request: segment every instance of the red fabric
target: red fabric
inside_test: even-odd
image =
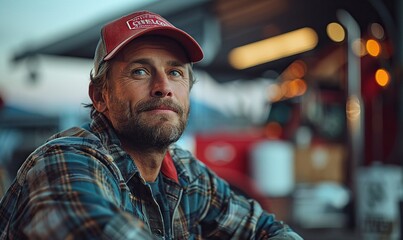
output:
[[[173,180],[178,183],[179,183],[176,169],[174,165],[173,160],[168,151],[163,160],[161,168],[161,172],[167,177]]]

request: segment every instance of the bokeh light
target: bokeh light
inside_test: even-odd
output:
[[[379,86],[383,87],[387,86],[390,81],[390,75],[388,71],[384,69],[378,69],[375,74],[375,79],[378,85],[381,85]]]
[[[355,96],[351,96],[353,97],[349,97],[346,104],[346,113],[347,119],[352,120],[350,121],[355,121],[360,117],[361,111],[361,105],[359,99]]]
[[[373,39],[369,39],[366,43],[366,49],[369,54],[374,57],[379,56],[379,55],[381,51],[381,47],[378,41],[377,41]]]
[[[373,36],[378,39],[380,40],[384,39],[385,35],[384,28],[378,23],[372,23],[369,28],[372,35]]]
[[[277,139],[281,137],[283,130],[282,126],[277,122],[275,122],[274,121],[266,124],[265,129],[265,136],[270,139]]]
[[[352,49],[355,54],[360,57],[365,56],[367,53],[366,49],[365,44],[362,39],[358,39],[354,41],[352,45]]]
[[[337,42],[342,42],[345,38],[345,32],[343,28],[339,23],[334,22],[327,24],[326,30],[327,34],[332,41]]]

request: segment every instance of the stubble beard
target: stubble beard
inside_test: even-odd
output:
[[[177,141],[183,133],[186,127],[189,113],[189,109],[185,110],[181,107],[171,101],[165,101],[158,99],[153,99],[149,101],[139,103],[133,108],[128,107],[125,109],[133,109],[130,111],[126,111],[126,113],[121,115],[120,119],[118,119],[115,129],[122,142],[123,142],[131,148],[142,151],[147,151],[151,150],[164,151],[171,144]],[[169,119],[163,115],[156,115],[154,119],[150,120],[148,118],[144,117],[142,113],[155,107],[162,104],[173,107],[179,116],[179,120],[176,124],[169,122]]]

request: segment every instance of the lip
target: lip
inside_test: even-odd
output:
[[[153,108],[146,111],[164,112],[173,112],[178,113],[178,112],[175,108],[167,106],[160,106]]]

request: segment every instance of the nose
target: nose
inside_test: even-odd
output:
[[[171,87],[170,82],[166,74],[157,74],[154,78],[151,85],[151,96],[159,98],[170,97],[173,95]]]

